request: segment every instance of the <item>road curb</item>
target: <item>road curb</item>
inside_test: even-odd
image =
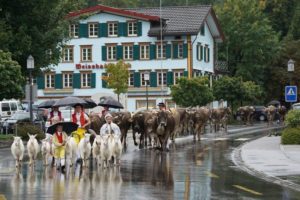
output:
[[[264,173],[260,171],[258,171],[247,165],[243,160],[241,155],[242,147],[247,144],[252,142],[253,140],[252,141],[246,142],[242,144],[233,150],[231,154],[231,159],[236,166],[243,171],[246,172],[251,175],[259,178],[272,183],[285,187],[292,189],[296,191],[300,192],[300,185],[287,180],[285,180],[275,176],[271,176]],[[267,130],[271,130],[276,128],[271,128]]]

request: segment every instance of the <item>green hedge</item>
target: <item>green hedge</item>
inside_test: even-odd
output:
[[[285,120],[287,125],[290,127],[296,127],[300,126],[300,110],[290,110],[287,115]]]
[[[28,132],[31,135],[37,134],[36,140],[40,140],[45,138],[45,134],[44,133],[39,126],[37,126],[30,124],[18,124],[17,135],[21,137],[23,141],[24,139],[26,142],[29,138],[27,134]]]
[[[300,128],[289,128],[291,127],[284,129],[281,136],[281,143],[284,144],[300,144]]]

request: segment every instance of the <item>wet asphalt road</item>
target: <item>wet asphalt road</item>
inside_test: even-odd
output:
[[[202,200],[211,199],[261,199],[265,200],[286,199],[300,199],[300,193],[288,189],[262,180],[253,176],[247,174],[234,166],[230,158],[233,148],[252,138],[252,139],[265,133],[259,133],[224,139],[211,134],[205,135],[201,142],[194,142],[190,140],[180,141],[172,145],[171,151],[167,153],[161,153],[154,150],[139,150],[135,147],[130,145],[122,157],[121,166],[107,169],[98,169],[90,161],[90,169],[81,170],[78,164],[75,169],[67,169],[67,174],[62,174],[54,168],[49,167],[45,168],[42,165],[40,160],[34,170],[30,170],[27,163],[24,164],[20,173],[16,173],[14,166],[14,162],[9,149],[1,149],[0,154],[0,198],[29,200],[42,199],[66,200],[71,199],[102,199],[106,200],[123,199],[143,199],[147,200],[154,199],[198,199]]]

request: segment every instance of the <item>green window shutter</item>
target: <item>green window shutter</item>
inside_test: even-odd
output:
[[[140,36],[142,35],[142,22],[137,22],[137,35]]]
[[[119,37],[123,36],[126,37],[127,35],[127,22],[119,22],[118,25],[118,35]]]
[[[102,88],[107,88],[107,81],[106,81],[102,79]],[[107,74],[107,73],[102,73],[102,78],[108,75]]]
[[[208,61],[206,62],[210,62],[210,48],[207,47],[208,51],[207,52],[208,56],[207,54],[208,58]]]
[[[173,59],[179,58],[178,57],[178,43],[173,43]]]
[[[135,60],[139,60],[140,58],[140,46],[138,45],[134,45],[133,48],[133,59]]]
[[[55,89],[62,89],[63,86],[61,85],[63,85],[62,80],[62,74],[55,74]]]
[[[91,76],[91,88],[95,88],[96,86],[96,73],[92,73]]]
[[[123,60],[123,46],[119,45],[117,47],[117,60]]]
[[[184,76],[187,77],[188,77],[188,71],[184,71]]]
[[[169,58],[171,58],[171,44],[166,44],[166,56],[167,60]]]
[[[196,49],[196,56],[197,60],[200,60],[199,55],[199,44],[197,44]]]
[[[200,61],[203,60],[203,47],[204,46],[200,45]]]
[[[150,72],[150,87],[157,87],[157,73],[155,72]]]
[[[43,78],[45,78],[43,74],[42,76],[38,76],[37,79],[37,85],[38,89],[44,89],[45,87],[45,79]]]
[[[98,37],[101,37],[101,23],[98,23]]]
[[[79,24],[79,37],[82,38],[87,38],[88,36],[88,24]]]
[[[108,30],[107,23],[100,23],[100,30],[97,32],[100,34],[99,37],[107,37],[108,35]]]
[[[140,73],[138,72],[134,72],[134,87],[140,87],[141,83],[140,82]]]
[[[174,83],[173,78],[174,80],[173,76],[173,72],[172,71],[168,71],[167,74],[167,84],[168,86],[173,85],[173,81]]]
[[[151,60],[156,58],[156,45],[155,44],[151,44],[150,47],[150,58]]]
[[[203,57],[205,62],[207,62],[206,59],[206,47],[203,48],[202,46],[203,50]]]
[[[106,46],[102,46],[102,61],[106,61],[107,59],[107,47]]]
[[[79,73],[74,73],[73,76],[73,88],[81,88],[81,74]]]
[[[201,27],[200,33],[202,33],[200,34],[204,36],[205,34],[205,25],[204,23]]]
[[[185,43],[183,45],[183,58],[187,58],[188,54],[188,45],[189,44]]]

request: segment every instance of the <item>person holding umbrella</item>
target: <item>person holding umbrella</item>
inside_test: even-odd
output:
[[[108,115],[109,111],[109,106],[103,106],[103,109],[101,113],[102,115],[101,116],[105,117],[107,113]]]
[[[83,106],[81,104],[77,104],[73,107],[75,108],[75,112],[72,115],[72,122],[78,125],[78,129],[77,130],[73,135],[76,140],[77,144],[79,144],[80,140],[83,138],[86,131],[86,127],[88,127],[91,123],[91,122],[88,116],[83,110]]]
[[[57,167],[59,167],[59,163],[61,167],[61,171],[64,172],[65,168],[65,145],[68,137],[66,133],[63,131],[63,127],[61,124],[57,124],[56,129],[56,131],[53,136],[54,152],[54,157],[56,162],[55,162]]]
[[[59,111],[59,107],[55,106],[53,106],[51,112],[49,113],[48,120],[50,121],[50,125],[54,124],[55,123],[63,121],[63,118],[61,112]]]

